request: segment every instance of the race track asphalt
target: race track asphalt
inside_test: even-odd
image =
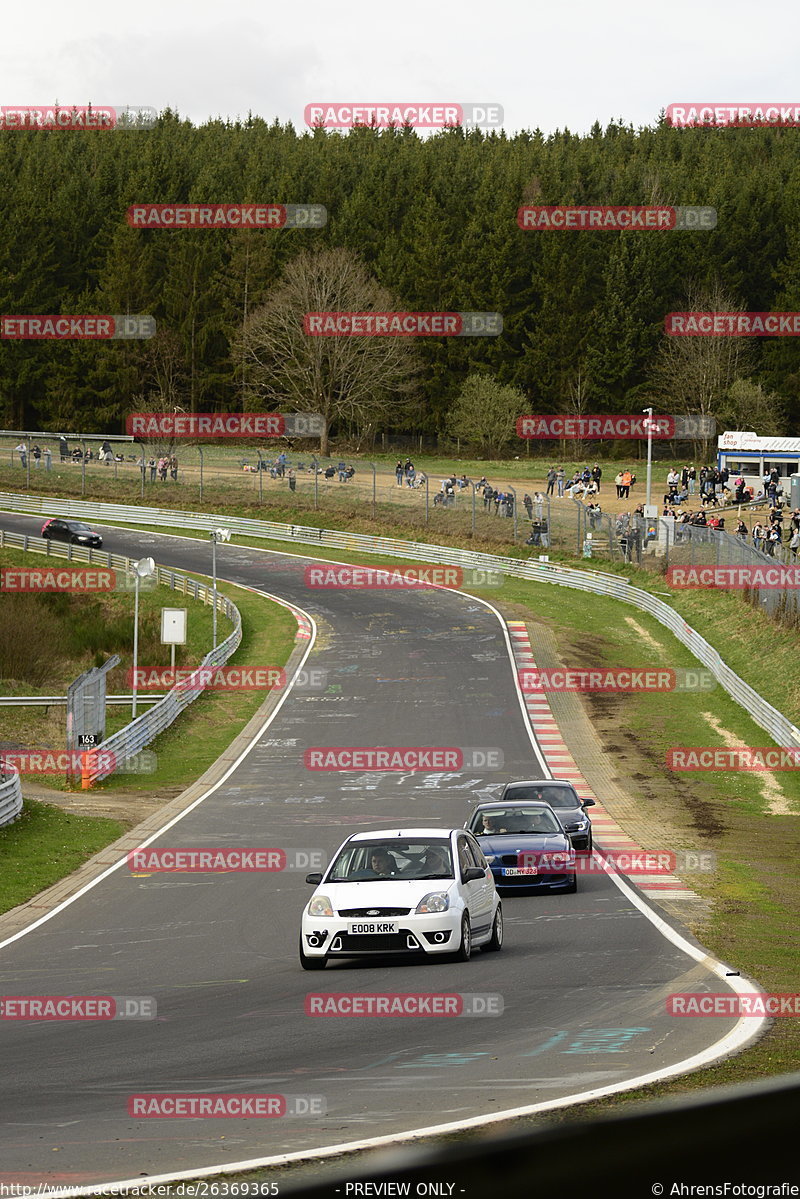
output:
[[[0,1021],[0,1182],[93,1184],[245,1160],[437,1125],[578,1094],[663,1069],[703,1051],[732,1029],[734,1019],[677,1019],[666,1014],[666,997],[673,992],[726,990],[724,983],[665,936],[606,875],[584,877],[576,895],[505,895],[506,945],[499,955],[476,952],[469,963],[340,963],[314,975],[301,970],[297,954],[300,912],[310,893],[303,872],[133,875],[124,866],[35,930],[0,950],[0,991],[4,995],[153,995],[159,1008],[156,1020],[99,1022]],[[477,800],[496,795],[504,780],[540,773],[516,690],[503,624],[489,607],[462,593],[425,589],[369,590],[308,589],[300,558],[225,544],[218,549],[218,576],[291,600],[314,618],[319,634],[307,665],[327,672],[326,691],[294,690],[231,777],[153,845],[176,847],[282,847],[332,852],[351,831],[385,827],[462,825]],[[308,746],[497,746],[505,756],[502,770],[457,773],[331,773],[305,770],[302,753]],[[459,992],[500,994],[504,1009],[500,1018],[312,1018],[303,1009],[308,993],[345,992]],[[132,1119],[126,1110],[129,1095],[166,1092],[261,1093],[323,1097],[327,1114],[276,1119]],[[108,528],[104,549],[208,574],[210,553],[205,543]],[[8,515],[0,521],[6,529],[38,533],[41,521]]]

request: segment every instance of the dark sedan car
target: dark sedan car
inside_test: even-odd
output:
[[[69,519],[54,518],[46,521],[41,531],[41,537],[89,546],[93,548],[102,548],[103,541],[102,536],[83,522]]]
[[[552,808],[546,802],[521,802],[479,804],[465,826],[475,836],[490,867],[497,888],[514,887],[571,892],[577,891],[577,876],[575,854],[569,839]]]
[[[591,853],[593,846],[591,821],[585,811],[587,807],[595,806],[595,801],[589,798],[581,800],[571,783],[558,780],[526,780],[507,783],[500,797],[500,801],[538,801],[547,803],[552,807],[570,838],[573,847],[578,851]]]

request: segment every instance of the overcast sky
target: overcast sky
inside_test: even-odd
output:
[[[376,0],[266,0],[171,0],[167,4],[99,3],[95,0],[39,0],[33,7],[9,2],[4,8],[0,50],[1,104],[136,104],[174,108],[197,124],[216,116],[235,119],[249,112],[304,129],[304,107],[311,102],[490,102],[503,105],[506,131],[525,129],[588,131],[593,122],[619,119],[637,126],[654,123],[661,108],[678,101],[800,101],[800,79],[797,66],[800,6],[793,0],[758,5],[751,0],[551,1],[437,0],[386,5]]]

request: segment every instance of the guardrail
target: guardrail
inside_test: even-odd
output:
[[[0,696],[0,707],[46,707],[64,705],[68,703],[67,696],[14,696],[8,697]],[[106,695],[106,705],[131,705],[133,695]],[[137,704],[145,704],[159,702],[165,695],[148,693],[144,695],[137,695]]]
[[[550,563],[504,557],[445,546],[250,519],[182,511],[57,499],[0,492],[0,509],[32,514],[55,514],[115,522],[196,529],[208,532],[221,525],[240,535],[389,556],[505,573],[535,582],[553,584],[609,597],[646,611],[674,634],[714,676],[725,691],[781,746],[800,746],[800,730],[725,664],[716,649],[665,602],[633,586],[626,578],[599,572],[579,570]]]
[[[10,824],[17,819],[21,812],[23,803],[21,785],[19,774],[15,772],[0,772],[0,827]]]
[[[85,778],[92,784],[124,768],[124,764],[170,726],[181,712],[204,691],[203,683],[192,686],[190,677],[173,688],[147,711],[106,739],[99,750],[87,752]],[[0,547],[9,546],[46,555],[100,564],[132,574],[132,559],[100,550],[72,545],[53,545],[50,540],[6,532],[0,528]],[[241,615],[235,604],[217,591],[215,607],[232,621],[234,627],[229,636],[207,655],[196,669],[200,672],[221,666],[231,657],[242,641]],[[214,593],[212,588],[179,572],[158,565],[155,576],[156,582],[208,604],[213,604]]]

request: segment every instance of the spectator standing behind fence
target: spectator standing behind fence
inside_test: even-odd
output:
[[[63,462],[67,460],[69,455],[68,444],[66,437],[63,435],[59,435],[59,442],[60,460]]]
[[[296,488],[296,473],[294,469],[289,469],[288,474],[288,483],[290,491],[295,492]]]
[[[600,494],[600,487],[602,475],[602,470],[599,464],[595,463],[591,473],[592,480],[596,485],[596,494]]]
[[[630,471],[626,469],[622,473],[622,482],[623,498],[629,498],[630,493],[630,489],[634,481],[634,477]]]
[[[762,546],[761,544],[764,535],[764,531],[760,521],[756,521],[753,527],[752,534],[752,539],[755,550],[761,550]]]
[[[415,468],[412,463],[407,474],[406,479],[407,487],[413,489],[415,481],[416,476],[416,472]]]
[[[404,470],[402,462],[398,460],[395,469],[396,480],[397,486],[402,487],[403,483],[403,478]]]
[[[157,465],[155,457],[150,457],[148,464],[150,471],[150,482],[153,483],[156,481],[157,469]]]
[[[19,455],[21,461],[21,465],[24,470],[27,466],[27,446],[21,442],[14,448]]]
[[[523,503],[528,519],[533,519],[533,502],[531,496],[526,492],[523,497]]]
[[[563,498],[564,494],[565,472],[563,466],[560,466],[556,472],[557,498]]]
[[[178,481],[178,461],[176,456],[172,455],[169,460],[169,469],[171,478],[176,482]]]
[[[34,444],[31,452],[35,467],[37,468],[40,466],[42,453],[41,454],[41,449],[38,444]]]
[[[44,459],[46,472],[50,472],[52,464],[52,453],[48,445],[43,449],[43,457]]]
[[[623,495],[623,476],[621,470],[615,477],[615,483],[617,494],[617,498],[621,499]]]
[[[159,459],[158,467],[159,479],[163,482],[167,480],[168,460],[165,456]]]
[[[549,496],[553,494],[557,477],[557,473],[555,467],[551,465],[546,475],[546,481],[547,485],[546,494]]]

